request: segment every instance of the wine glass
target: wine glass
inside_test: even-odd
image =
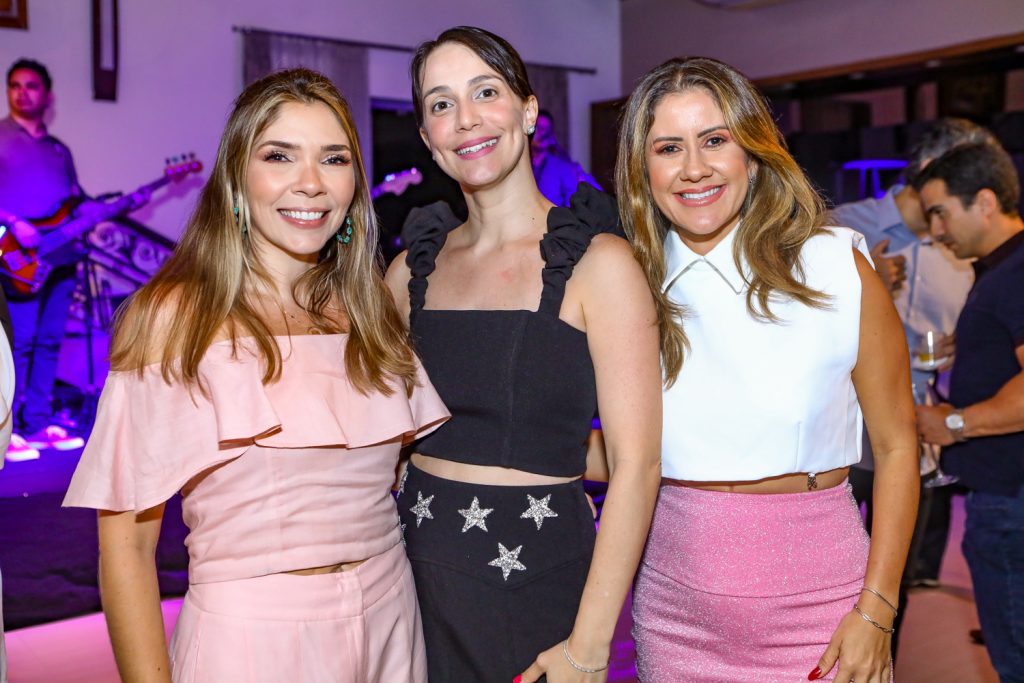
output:
[[[920,458],[922,485],[926,488],[937,488],[953,484],[960,480],[957,476],[945,473],[941,468],[940,455],[940,448],[932,444],[920,443]],[[917,384],[915,382],[915,399],[920,398],[920,403],[924,405],[937,405],[942,402],[935,388],[935,379],[934,375],[925,382],[919,395]]]
[[[917,335],[913,346],[911,364],[914,369],[924,371],[934,371],[949,359],[937,357],[937,347],[943,335],[935,330],[928,330]]]

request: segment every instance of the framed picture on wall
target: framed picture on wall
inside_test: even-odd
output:
[[[27,0],[0,0],[0,28],[28,29],[27,8]]]

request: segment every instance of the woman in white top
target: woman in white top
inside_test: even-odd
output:
[[[890,638],[899,582],[913,526],[917,500],[916,440],[905,341],[891,300],[872,268],[858,234],[848,229],[824,227],[824,205],[787,151],[763,98],[743,75],[714,59],[675,59],[649,72],[630,98],[621,131],[617,178],[623,223],[649,278],[686,332],[689,347],[677,379],[664,389],[663,485],[635,591],[634,618],[641,680],[762,681],[817,679],[876,683],[891,678]],[[870,543],[846,481],[848,467],[860,458],[861,408],[876,453],[876,510]]]

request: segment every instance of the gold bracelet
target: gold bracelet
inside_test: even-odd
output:
[[[860,608],[858,604],[855,604],[853,609],[866,621],[880,630],[888,634],[892,634],[895,632],[895,628],[888,628],[882,625],[863,612]]]
[[[898,608],[889,601],[878,591],[869,587],[865,586],[862,589],[862,591],[867,591],[875,595],[880,599],[893,611],[895,615],[898,615]]]
[[[605,665],[598,668],[588,668],[581,665],[574,661],[570,655],[567,648],[567,640],[562,642],[563,655],[573,668],[583,673],[590,674],[597,673],[606,670],[608,666],[607,662]]]

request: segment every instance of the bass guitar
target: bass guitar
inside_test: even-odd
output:
[[[202,163],[191,154],[169,160],[160,178],[141,186],[131,193],[106,203],[90,202],[76,214],[75,210],[80,201],[76,198],[69,199],[50,217],[28,220],[43,233],[36,248],[24,248],[17,241],[8,226],[0,225],[0,279],[6,292],[16,297],[32,296],[40,290],[56,264],[45,259],[80,237],[97,224],[145,205],[155,190],[202,170]]]
[[[423,181],[423,177],[421,173],[416,167],[395,173],[386,175],[382,183],[373,187],[370,191],[371,199],[375,200],[381,196],[387,194],[401,195],[410,185],[418,185]]]

